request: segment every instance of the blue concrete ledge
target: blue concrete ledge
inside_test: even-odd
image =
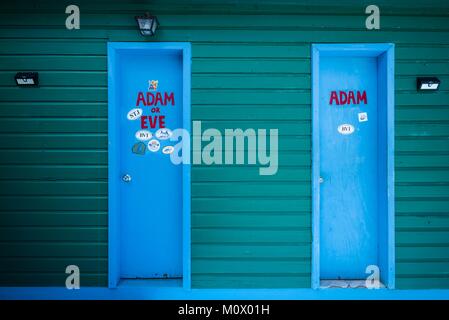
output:
[[[54,299],[58,300],[97,299],[116,300],[114,299],[171,300],[252,300],[358,300],[449,300],[449,290],[423,290],[353,289],[195,289],[187,290],[175,284],[169,286],[143,285],[135,283],[130,285],[122,284],[114,289],[95,287],[82,287],[76,291],[58,287],[0,287],[0,299],[4,300],[21,299]]]

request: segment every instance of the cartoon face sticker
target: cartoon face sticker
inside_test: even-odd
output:
[[[127,117],[128,120],[136,120],[140,118],[143,113],[143,110],[140,108],[136,108],[132,109],[128,112]]]
[[[172,135],[172,131],[170,129],[166,128],[162,128],[158,130],[157,130],[155,135],[156,137],[157,138],[161,140],[165,140],[169,139]]]
[[[364,122],[368,121],[368,116],[366,112],[361,112],[363,113],[358,113],[358,118],[359,122]]]
[[[160,142],[158,140],[154,139],[148,142],[148,149],[153,152],[157,152],[160,148]]]
[[[132,151],[134,154],[143,155],[145,154],[146,148],[145,144],[142,142],[137,142],[139,143],[135,143],[132,148]]]
[[[140,130],[135,133],[135,135],[136,139],[140,141],[147,141],[151,139],[152,137],[152,133],[150,131],[146,130]]]
[[[166,146],[162,149],[162,153],[165,154],[169,154],[173,153],[174,149],[174,147],[172,146]]]
[[[149,85],[148,89],[149,91],[153,91],[157,90],[158,86],[158,80],[150,80],[148,81]]]

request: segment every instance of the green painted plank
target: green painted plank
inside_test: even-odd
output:
[[[107,133],[107,118],[27,118],[23,119],[9,118],[0,118],[0,133],[57,133]]]
[[[192,211],[199,212],[261,212],[306,212],[311,210],[311,203],[310,199],[299,200],[295,199],[287,199],[277,198],[273,199],[257,198],[252,199],[242,198],[195,198],[191,200]]]
[[[309,90],[311,87],[311,76],[308,74],[277,74],[273,73],[271,74],[231,73],[228,74],[224,73],[205,73],[203,74],[197,73],[192,75],[192,90],[201,89],[263,89],[267,90],[292,89],[296,89]],[[416,78],[415,80],[415,88],[416,86]]]
[[[0,109],[1,117],[29,118],[32,117],[79,117],[98,117],[102,118],[108,115],[107,103],[103,102],[71,102],[51,101],[39,102],[35,101],[19,102],[17,100],[13,102],[0,102]],[[43,100],[47,100],[46,96],[42,94]],[[54,88],[53,92],[60,89]],[[62,90],[62,92],[69,89],[67,88]]]
[[[449,121],[449,100],[448,105],[442,106],[431,105],[423,106],[414,106],[400,107],[396,107],[395,112],[395,120],[403,122],[404,121]],[[449,145],[449,141],[447,141],[448,146]]]
[[[264,58],[250,58],[246,59],[240,58],[194,58],[192,61],[192,72],[195,73],[270,73],[278,73],[299,74],[310,73],[310,60],[306,59],[290,59],[270,58],[272,59]]]
[[[68,275],[63,271],[56,273],[19,273],[15,272],[7,273],[0,273],[0,284],[3,286],[27,286],[25,287],[34,286],[44,286],[65,287],[65,282]],[[98,273],[82,273],[80,277],[80,286],[107,286],[107,274],[103,272]]]
[[[436,198],[447,197],[449,194],[449,183],[445,185],[400,185],[396,184],[395,189],[395,197],[405,198],[426,197],[438,197]]]
[[[437,231],[439,232],[431,231],[422,231],[418,232],[414,231],[402,231],[396,232],[396,238],[395,240],[398,245],[426,245],[433,246],[431,245],[439,246],[443,245],[445,246],[449,246],[449,229],[444,231]]]
[[[397,138],[395,141],[395,150],[399,152],[413,151],[428,152],[431,154],[431,152],[438,152],[445,153],[449,152],[449,136],[446,138],[437,139],[415,138],[404,139],[402,138]]]
[[[0,241],[4,242],[27,241],[82,241],[103,242],[107,242],[107,228],[103,227],[86,227],[82,226],[72,227],[10,227],[0,228]]]
[[[310,183],[306,182],[301,183],[297,182],[290,183],[288,182],[270,182],[266,181],[264,182],[193,182],[191,188],[192,197],[204,197],[211,195],[226,197],[238,196],[243,197],[247,196],[252,197],[311,197],[311,188]],[[449,185],[443,190],[449,192]]]
[[[397,137],[442,137],[446,138],[449,137],[449,122],[431,122],[427,123],[413,122],[400,122],[395,124],[395,133]]]
[[[292,167],[303,166],[311,166],[311,154],[303,151],[290,151],[286,152],[280,151],[278,153],[278,166],[284,168],[294,166]],[[223,157],[221,157],[222,166],[214,163],[214,167],[223,168],[230,165],[223,164],[225,163],[224,156],[224,150],[223,153]],[[209,155],[209,152],[193,152],[192,155],[193,156]],[[245,159],[247,159],[249,151],[242,151]],[[235,162],[237,152],[239,151],[234,151],[232,154]],[[256,167],[260,167],[260,164],[256,163],[249,166]],[[193,165],[194,168],[203,166],[203,164]],[[268,154],[273,154],[276,150],[269,150]],[[258,153],[254,152],[256,159],[258,159]],[[217,152],[221,151],[221,149],[216,149]],[[262,150],[258,150],[257,152],[262,152]],[[244,161],[247,163],[248,159]],[[0,156],[2,154],[0,151]],[[205,145],[202,146],[205,147]]]
[[[70,265],[76,265],[80,268],[81,274],[86,273],[101,273],[107,270],[107,266],[108,262],[106,258],[0,258],[0,273],[44,273],[65,272],[66,267]]]
[[[27,212],[4,212],[0,213],[0,227],[17,227],[21,226],[38,227],[54,226],[77,227],[89,226],[94,227],[108,227],[108,217],[106,211],[98,212],[73,212],[62,211],[38,212],[31,210]]]
[[[47,102],[57,102],[61,101],[68,102],[74,101],[81,102],[107,102],[107,88],[103,87],[99,88],[91,87],[66,87],[62,88],[56,87],[50,87],[32,88],[32,90],[24,90],[24,88],[16,87],[0,87],[0,93],[1,101],[28,102],[34,102],[38,101]]]
[[[107,195],[108,189],[107,181],[100,181],[0,181],[0,195],[43,195],[41,196],[49,195],[81,195],[92,196],[96,195],[103,196]]]
[[[0,55],[106,55],[107,49],[106,41],[102,41],[96,40],[92,41],[87,39],[73,40],[37,39],[25,39],[20,41],[16,41],[13,39],[0,39]],[[6,18],[6,21],[1,21],[0,25],[8,26],[8,21],[15,21],[14,25],[18,25],[25,16],[20,15],[0,14],[0,17]],[[45,19],[46,14],[33,14],[28,22],[35,26],[40,19]],[[59,20],[62,16],[58,14],[58,20],[51,21],[54,23],[58,22],[58,26],[62,25]],[[85,24],[85,17],[83,13],[83,27]]]
[[[4,165],[13,164],[58,164],[77,165],[75,164],[107,165],[108,157],[107,150],[0,150],[0,164]]]
[[[197,259],[206,258],[223,258],[221,259],[229,258],[233,259],[246,258],[261,258],[271,259],[286,258],[309,259],[311,258],[311,244],[295,245],[266,245],[262,244],[256,245],[252,245],[230,244],[224,243],[222,244],[192,244],[192,258],[195,264]]]
[[[2,204],[1,211],[27,211],[31,210],[42,211],[49,211],[53,210],[58,211],[107,211],[107,196],[29,196],[2,196],[1,199]]]
[[[432,276],[436,276],[449,277],[449,262],[430,262],[412,263],[406,262],[408,263],[396,263],[396,275],[401,278],[409,276],[423,275]]]
[[[288,28],[293,29],[313,28],[318,29],[360,29],[365,28],[365,16],[361,14],[355,15],[344,14],[340,15],[307,14],[275,15],[230,15],[216,14],[212,15],[196,14],[171,15],[166,13],[157,15],[162,27],[177,28],[248,28],[271,28],[275,27],[284,29]],[[382,30],[388,30],[392,29],[403,30],[449,30],[446,17],[435,17],[417,16],[412,19],[406,16],[390,16],[382,15]],[[64,18],[63,10],[59,13],[47,13],[40,14],[24,12],[20,15],[0,14],[0,25],[8,26],[9,25],[32,26],[39,24],[41,26],[60,26],[60,20]],[[83,12],[82,25],[92,27],[102,26],[115,27],[135,27],[135,22],[131,14],[117,12],[105,14],[88,12]]]
[[[395,225],[397,231],[449,231],[449,215],[447,216],[423,216],[419,217],[413,216],[396,216],[396,220]]]
[[[192,181],[196,182],[233,181],[248,181],[259,182],[261,183],[267,181],[277,182],[282,181],[293,181],[310,182],[310,178],[311,172],[309,168],[284,168],[278,171],[275,175],[267,176],[263,176],[259,175],[259,169],[254,167],[246,167],[232,166],[225,169],[217,168],[213,166],[203,166],[203,167],[192,168]],[[449,172],[448,174],[448,182],[449,180]],[[1,173],[1,166],[0,171]]]
[[[405,199],[404,201],[396,200],[395,206],[397,213],[404,213],[423,212],[439,214],[445,214],[445,213],[449,214],[449,198],[445,197],[447,198],[437,201],[433,200],[434,201],[428,200],[421,200],[413,201],[413,199]]]
[[[0,55],[0,70],[29,71],[30,69],[34,71],[52,70],[54,71],[58,70],[77,71],[107,71],[107,58],[104,56],[87,56],[83,55],[77,56],[55,55],[26,55],[22,56],[8,55]]]
[[[395,156],[395,164],[397,168],[404,167],[404,168],[409,167],[447,167],[449,171],[449,154],[444,154],[444,155],[424,153],[422,154],[408,155],[400,154],[397,152]]]
[[[223,136],[228,135],[234,135],[234,130],[239,129],[246,131],[248,129],[253,129],[256,133],[258,129],[266,129],[269,135],[269,129],[277,129],[279,135],[294,135],[298,136],[309,135],[311,134],[311,125],[310,121],[295,120],[293,121],[288,120],[278,121],[269,121],[271,122],[260,120],[243,120],[239,121],[233,120],[226,121],[220,120],[206,120],[201,122],[201,128],[203,131],[209,128],[213,128],[219,130]],[[224,131],[228,129],[229,134]],[[198,118],[193,120],[199,120]]]
[[[18,243],[12,242],[4,243],[0,243],[0,257],[23,257],[27,258],[40,257],[44,258],[48,257],[59,258],[81,258],[85,257],[100,258],[107,258],[107,243],[101,243],[87,242],[83,243],[69,242],[54,242],[24,242]]]
[[[173,15],[181,13],[208,14],[225,14],[229,13],[238,14],[263,14],[296,14],[300,15],[314,13],[331,13],[335,15],[344,14],[359,15],[365,7],[350,0],[343,0],[336,4],[332,1],[328,0],[323,0],[315,1],[312,5],[309,3],[287,1],[278,3],[271,0],[259,0],[256,7],[253,2],[242,2],[237,5],[234,1],[229,0],[218,2],[213,2],[205,6],[197,6],[187,5],[182,1],[170,1],[154,0],[153,3],[156,8],[157,14],[163,14],[167,12]],[[445,16],[448,5],[444,2],[432,0],[425,2],[397,0],[393,2],[384,0],[379,0],[377,3],[382,6],[384,14],[390,15],[394,12],[397,14],[416,14],[417,11],[422,15],[426,14],[430,15]],[[114,2],[105,8],[103,1],[95,1],[80,0],[77,2],[86,7],[86,12],[93,13],[118,13],[140,11],[145,10],[145,3],[139,2]],[[60,13],[65,4],[64,2],[57,3],[47,0],[41,0],[38,6],[33,2],[24,2],[31,4],[27,7],[23,7],[15,3],[11,3],[7,2],[2,4],[2,9],[6,12],[25,12],[32,13],[38,10],[48,13]]]
[[[192,228],[236,228],[236,229],[249,227],[254,228],[311,228],[311,218],[309,214],[305,215],[282,215],[281,213],[269,214],[232,214],[228,213],[222,214],[204,214],[194,213],[191,217]]]
[[[3,133],[0,136],[0,149],[47,149],[63,149],[68,150],[72,149],[79,150],[93,149],[98,150],[107,150],[107,133],[100,134],[90,133],[84,134],[73,133],[65,134],[54,133],[50,134],[26,133],[15,133],[11,134]]]
[[[437,260],[440,261],[444,260],[445,261],[449,261],[449,246],[440,247],[436,246],[429,245],[425,246],[396,246],[396,261],[410,261],[414,262],[421,261]]]
[[[411,168],[405,170],[403,169],[395,171],[395,181],[399,183],[449,183],[449,171],[446,169],[439,170],[425,169],[409,169]]]
[[[306,276],[310,273],[311,269],[310,261],[297,261],[293,260],[283,261],[279,259],[272,259],[274,258],[266,260],[254,260],[250,259],[242,261],[238,260],[206,259],[196,259],[194,264],[192,264],[192,274],[243,274],[247,273],[252,274],[273,274],[281,273],[285,275],[298,274],[298,273]]]
[[[107,166],[93,165],[95,166],[86,165],[82,166],[78,165],[28,165],[24,166],[6,165],[0,165],[0,174],[1,180],[25,179],[26,180],[94,180],[107,181]]]
[[[433,276],[435,277],[425,277],[421,278],[415,277],[397,277],[396,281],[396,288],[399,289],[444,289],[449,288],[449,277]]]
[[[404,60],[402,61],[397,61],[395,65],[396,67],[395,71],[396,75],[420,75],[425,76],[426,74],[441,75],[449,75],[449,63],[447,60],[443,61],[430,61],[432,60],[416,61]]]
[[[204,120],[219,120],[223,119],[230,120],[263,120],[267,121],[286,120],[311,120],[311,114],[310,107],[305,105],[303,106],[283,106],[275,108],[273,106],[245,105],[234,105],[230,106],[216,105],[197,105],[192,108],[192,118]]]
[[[286,229],[272,230],[276,228],[271,228],[267,230],[263,229],[249,229],[245,230],[237,229],[192,229],[192,243],[238,243],[247,244],[251,243],[270,244],[274,243],[278,244],[282,243],[297,244],[301,243],[305,244],[310,243],[312,238],[310,229],[308,230],[296,230]]]
[[[221,29],[213,30],[197,29],[193,30],[185,29],[165,29],[161,28],[154,38],[155,41],[187,41],[207,43],[214,42],[245,42],[255,43],[259,42],[286,43],[313,43],[327,42],[331,43],[352,42],[368,43],[373,42],[391,42],[393,38],[397,44],[410,44],[414,43],[425,44],[449,44],[449,31],[403,31],[398,38],[397,31],[366,32],[366,29],[356,30],[309,30],[300,34],[297,30],[255,30],[241,29],[231,30]],[[123,29],[106,29],[102,28],[94,29],[80,29],[75,32],[61,28],[49,28],[45,26],[37,29],[19,28],[4,28],[0,30],[0,38],[55,38],[64,39],[77,38],[104,39],[108,38],[112,41],[142,41],[142,37],[135,28]]]
[[[199,275],[197,274],[192,277],[192,287],[195,288],[257,288],[310,288],[311,284],[310,276],[301,276],[303,275],[294,276],[290,275],[286,276],[282,274],[250,275],[251,274],[240,275]]]
[[[417,106],[428,105],[443,106],[447,106],[449,102],[449,91],[439,91],[431,95],[423,94],[414,90],[413,92],[397,92],[395,95],[395,104],[398,106]],[[445,68],[449,71],[449,63]]]

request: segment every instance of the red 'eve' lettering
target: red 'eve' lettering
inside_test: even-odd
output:
[[[143,92],[139,92],[137,97],[136,106],[140,106],[141,103],[145,106],[155,106],[160,105],[164,106],[170,104],[174,106],[175,102],[174,93],[172,92],[169,93],[165,92],[163,96],[160,92],[155,93],[149,92],[147,92],[145,96]]]
[[[329,104],[331,105],[335,102],[336,105],[340,105],[361,104],[361,103],[368,104],[366,91],[361,92],[357,90],[356,95],[354,91],[350,91],[347,93],[344,91],[339,91],[337,95],[337,91],[331,91],[330,99]]]
[[[148,129],[148,125],[149,123],[150,128],[152,129],[156,128],[157,124],[159,123],[158,127],[161,128],[165,128],[165,116],[161,115],[157,116],[141,116],[140,121],[141,119],[141,129]],[[148,120],[148,124],[147,124],[147,120]]]

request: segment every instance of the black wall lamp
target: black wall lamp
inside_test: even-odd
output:
[[[428,91],[426,90],[433,91],[438,90],[440,84],[440,80],[436,77],[418,77],[417,80],[417,90],[420,91]]]
[[[36,72],[17,72],[15,76],[16,85],[25,87],[36,86],[39,84],[39,80],[38,73]]]
[[[141,33],[144,36],[154,36],[155,33],[157,28],[158,28],[159,24],[158,20],[156,16],[153,16],[146,12],[144,16],[136,16],[135,18]]]

